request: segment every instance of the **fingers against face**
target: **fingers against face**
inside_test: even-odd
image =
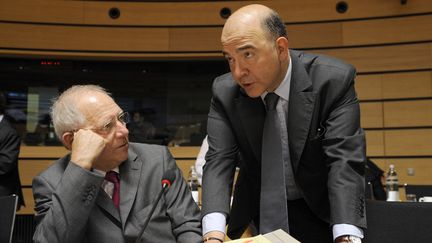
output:
[[[104,148],[106,143],[104,138],[90,129],[80,129],[74,132],[73,136],[71,160],[80,166],[87,169],[91,169],[93,166],[93,164],[97,158],[102,152]]]

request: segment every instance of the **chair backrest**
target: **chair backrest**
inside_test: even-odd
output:
[[[405,188],[406,194],[415,194],[417,199],[424,196],[432,196],[432,185],[411,185],[407,184],[409,185],[405,185]]]
[[[18,199],[18,196],[14,195],[10,195],[12,196],[6,196],[0,197],[0,242],[6,242],[4,243],[10,242],[8,243],[12,242],[12,239],[14,224],[16,212]]]
[[[408,202],[391,202],[371,200],[366,200],[366,206],[367,228],[365,231],[365,237],[363,242],[368,243],[368,242],[393,243],[420,242],[431,242],[432,236],[432,203]]]

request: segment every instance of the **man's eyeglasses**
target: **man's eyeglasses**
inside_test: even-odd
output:
[[[116,118],[116,120],[112,120],[106,123],[102,126],[98,128],[87,128],[97,133],[102,134],[109,134],[115,127],[118,121],[125,125],[130,122],[130,116],[128,112],[121,112]],[[72,134],[80,129],[78,129],[70,131]]]
[[[122,112],[117,116],[116,121],[112,120],[103,125],[102,127],[98,128],[92,129],[93,131],[105,134],[109,134],[116,125],[117,120],[118,121],[125,125],[130,122],[130,116],[128,112]]]

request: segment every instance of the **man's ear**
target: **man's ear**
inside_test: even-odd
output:
[[[285,61],[289,59],[289,49],[288,51],[289,46],[288,39],[285,37],[278,37],[276,41],[276,45],[278,53],[279,59],[281,61]]]
[[[73,149],[72,148],[72,144],[74,137],[74,136],[73,132],[65,132],[62,136],[62,141],[65,147],[69,150]]]

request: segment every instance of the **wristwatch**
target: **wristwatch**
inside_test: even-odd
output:
[[[344,236],[341,236],[340,239],[345,241],[349,243],[361,243],[361,238],[360,238],[356,236],[348,235]]]

